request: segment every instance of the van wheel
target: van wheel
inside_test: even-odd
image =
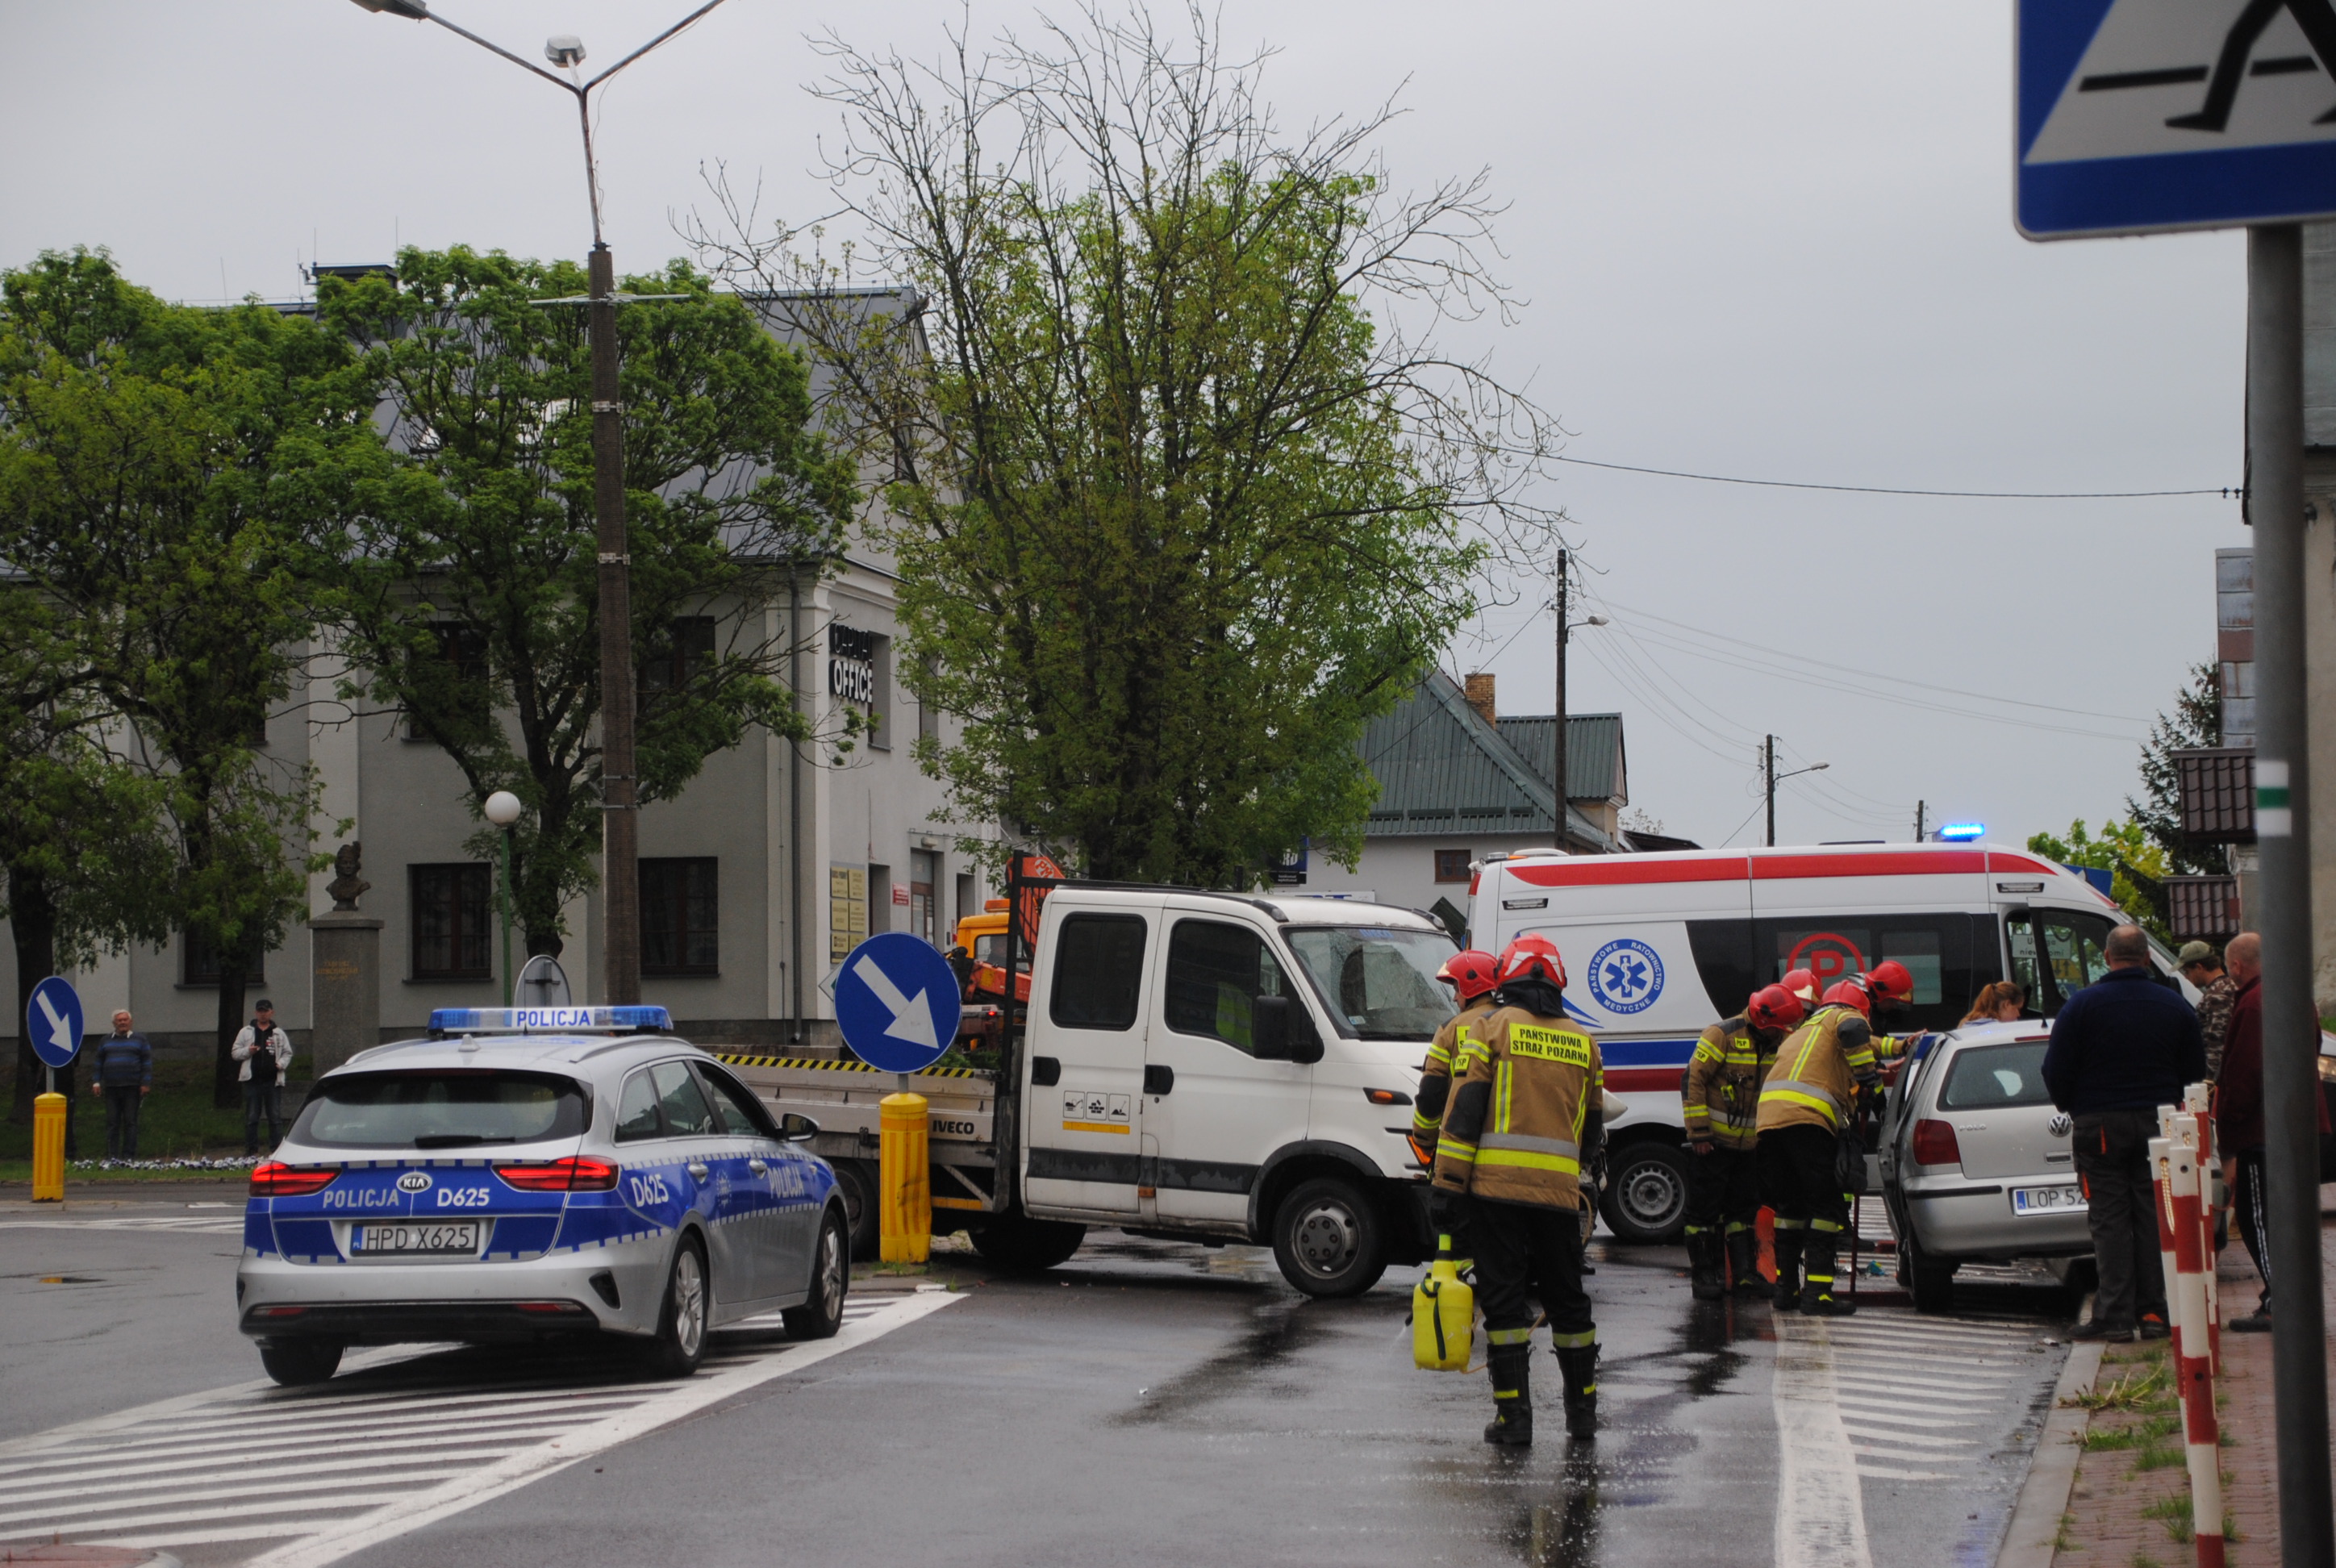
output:
[[[1652,1245],[1671,1240],[1683,1226],[1689,1191],[1691,1155],[1681,1146],[1645,1140],[1607,1154],[1607,1181],[1600,1203],[1601,1213],[1618,1241]]]
[[[272,1379],[281,1386],[298,1387],[326,1382],[335,1375],[345,1348],[336,1341],[312,1339],[261,1341],[258,1347],[263,1367]]]
[[[838,1189],[843,1201],[852,1258],[871,1259],[879,1256],[881,1215],[877,1196],[877,1181],[873,1169],[864,1161],[839,1161],[832,1164]]]
[[[782,1320],[788,1335],[794,1339],[815,1339],[833,1337],[842,1326],[845,1299],[848,1290],[850,1251],[845,1220],[832,1208],[822,1219],[813,1264],[810,1297],[799,1307],[783,1309]]]
[[[1345,1298],[1362,1294],[1379,1280],[1387,1266],[1384,1225],[1376,1205],[1352,1183],[1338,1176],[1303,1181],[1283,1199],[1271,1228],[1275,1259],[1285,1278],[1301,1292],[1319,1298]]]
[[[707,1339],[710,1294],[710,1281],[702,1247],[695,1236],[686,1236],[676,1250],[660,1313],[657,1332],[647,1359],[651,1371],[657,1376],[682,1378],[693,1374],[703,1357]]]
[[[1043,1271],[1067,1261],[1082,1245],[1086,1227],[1076,1222],[1039,1221],[1017,1214],[997,1216],[971,1231],[970,1242],[980,1256],[999,1267],[1017,1271]]]

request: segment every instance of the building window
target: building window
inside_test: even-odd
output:
[[[182,952],[183,984],[193,987],[216,987],[222,982],[222,965],[218,950],[209,935],[188,930],[183,933]],[[265,983],[264,958],[255,959],[246,978],[247,985]]]
[[[1472,850],[1461,848],[1435,850],[1435,881],[1438,883],[1467,883],[1471,878]]]
[[[438,623],[433,627],[434,652],[411,655],[406,677],[414,705],[433,711],[442,722],[472,730],[488,723],[491,710],[490,668],[486,634],[481,628],[454,623]],[[407,739],[426,739],[417,721],[409,715],[406,730]]]
[[[715,663],[715,622],[713,617],[684,617],[671,622],[667,635],[649,648],[640,666],[639,687],[644,699],[657,693],[684,691]]]
[[[492,978],[490,933],[492,900],[490,868],[475,864],[410,865],[411,921],[411,975],[415,979],[482,979]]]
[[[638,862],[642,973],[651,975],[710,975],[718,973],[718,861],[714,857],[645,859]]]

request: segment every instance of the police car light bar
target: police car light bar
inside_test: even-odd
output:
[[[671,1033],[669,1011],[663,1006],[630,1005],[627,1006],[486,1008],[441,1008],[432,1011],[430,1027],[433,1034],[523,1034],[536,1032]]]
[[[1942,824],[1938,831],[1938,838],[1943,842],[1968,842],[1979,840],[1985,835],[1985,824],[1979,823]]]

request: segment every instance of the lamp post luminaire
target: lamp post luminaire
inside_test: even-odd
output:
[[[517,795],[506,790],[492,793],[482,805],[486,819],[499,830],[501,865],[499,891],[503,1005],[507,1008],[513,1004],[515,979],[511,960],[511,930],[512,828],[522,813],[523,804]]]
[[[1807,766],[1779,774],[1776,770],[1776,736],[1769,735],[1765,737],[1762,754],[1766,803],[1766,845],[1774,847],[1776,841],[1776,786],[1780,781],[1805,774],[1827,770],[1830,762],[1820,761]]]
[[[603,236],[589,102],[590,92],[715,9],[724,0],[707,0],[676,24],[589,80],[578,71],[586,53],[579,39],[557,35],[546,44],[547,59],[570,74],[558,75],[430,11],[428,0],[352,0],[369,12],[434,23],[572,94],[579,111],[593,232],[587,297],[539,304],[586,304],[592,360],[592,401],[602,699],[603,921],[602,989],[608,1004],[639,1002],[637,769],[635,764],[635,690],[629,619],[629,558],[623,486],[621,411],[615,306],[631,297],[614,293],[612,256]],[[504,925],[506,1004],[510,999],[508,887]],[[506,884],[508,881],[509,832],[504,833]]]

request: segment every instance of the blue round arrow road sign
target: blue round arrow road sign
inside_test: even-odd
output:
[[[72,985],[61,977],[52,976],[41,980],[34,990],[27,1012],[28,1037],[39,1059],[53,1069],[69,1066],[80,1048],[83,1032],[83,1011],[82,1002]]]
[[[888,932],[868,938],[845,958],[833,987],[838,1022],[845,1040],[863,1061],[883,1071],[910,1074],[929,1066],[946,1051],[954,1038],[962,1011],[957,979],[946,959],[930,944],[908,932]]]

